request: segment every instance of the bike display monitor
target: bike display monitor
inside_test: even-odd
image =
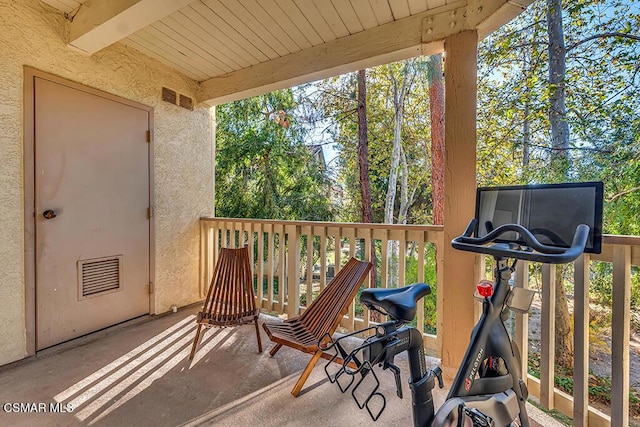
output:
[[[482,187],[477,189],[475,215],[477,222],[475,233],[476,237],[483,237],[498,226],[511,223],[520,225],[528,229],[542,244],[566,248],[570,247],[578,224],[587,224],[590,229],[589,237],[584,252],[591,253],[601,253],[602,238],[603,182],[581,182],[579,183],[548,184],[517,186]],[[502,236],[500,241],[524,244],[517,232],[509,232]]]

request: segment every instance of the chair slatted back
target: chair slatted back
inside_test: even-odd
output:
[[[319,339],[326,333],[333,333],[346,313],[350,304],[355,297],[360,286],[364,281],[368,272],[372,267],[371,263],[351,258],[347,263],[321,292],[318,296],[306,309],[299,318],[299,323],[303,324],[306,330]]]
[[[224,248],[220,250],[219,258],[215,267],[212,282],[205,301],[204,310],[214,318],[223,321],[233,322],[254,313],[256,309],[253,286],[253,279],[251,271],[248,248],[244,247],[239,249]]]

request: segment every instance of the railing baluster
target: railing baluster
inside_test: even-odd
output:
[[[301,234],[307,236],[307,245],[306,280],[306,302],[305,307],[307,307],[312,303],[313,269],[313,235],[311,226],[303,226],[302,229]]]
[[[554,409],[554,382],[555,360],[555,307],[556,265],[544,264],[542,270],[542,302],[541,325],[540,377],[540,402],[546,409]]]
[[[278,310],[281,312],[285,312],[284,299],[287,292],[286,275],[285,271],[286,267],[285,242],[285,237],[284,226],[281,224],[276,224],[274,228],[274,234],[278,233],[278,250],[277,265],[278,289]]]
[[[350,258],[355,257],[356,238],[355,240],[356,233],[354,227],[343,228],[342,236],[349,238],[349,250]],[[355,301],[352,301],[347,312],[348,320],[346,326],[347,330],[355,330]]]
[[[268,224],[264,226],[267,233],[267,270],[268,278],[267,276],[268,290],[268,304],[269,310],[274,310],[275,290],[274,282],[275,270],[275,234],[273,231],[273,224]]]
[[[372,230],[369,228],[362,228],[358,230],[358,237],[363,239],[363,244],[364,260],[367,261],[372,262],[372,256],[371,252],[372,244]],[[364,323],[363,327],[369,327],[369,317],[370,319],[369,311],[366,306],[362,305],[361,307],[363,311],[363,317]],[[367,288],[371,287],[371,273],[369,273],[366,278],[363,284],[363,288]]]
[[[258,305],[259,307],[264,308],[264,241],[263,223],[256,223],[254,229],[257,233],[257,237],[256,241],[257,249],[256,273]]]
[[[289,320],[299,314],[299,292],[300,288],[299,284],[300,246],[300,227],[293,225],[286,225],[286,231],[288,244],[287,259],[287,284],[286,288],[287,296],[287,313]],[[284,250],[284,236],[283,234],[281,245]]]
[[[388,249],[389,247],[388,232],[386,232],[381,240],[381,288],[388,288]]]
[[[584,426],[588,425],[588,400],[589,336],[589,267],[590,259],[588,254],[583,254],[574,262],[574,372],[573,376],[574,384],[574,391],[573,395],[574,399],[573,416],[574,425],[579,425]]]
[[[613,292],[612,315],[612,361],[611,365],[612,371],[611,383],[612,387],[611,396],[612,408],[612,427],[629,426],[629,378],[630,314],[630,281],[631,247],[626,245],[615,245],[613,253]]]
[[[320,273],[320,290],[324,289],[327,282],[326,278],[327,270],[327,258],[326,254],[327,248],[327,231],[326,227],[314,227],[314,233],[320,236]]]
[[[528,325],[529,314],[515,314],[515,341],[519,348],[522,362],[520,376],[526,381],[528,370],[528,334],[529,330]],[[516,279],[515,286],[527,289],[528,287],[529,275],[529,263],[526,261],[519,261],[516,266]]]
[[[406,234],[403,230],[401,233],[398,233],[399,252],[398,259],[398,280],[397,287],[401,287],[407,285],[406,278],[406,251],[408,243],[409,243]]]
[[[424,266],[425,264],[425,245],[424,241],[427,240],[423,233],[419,233],[424,235],[422,238],[418,238],[417,243],[417,250],[418,254],[417,265],[417,283],[424,282],[425,272]],[[417,323],[419,331],[424,334],[425,311],[424,313],[424,300],[421,300],[417,308]]]

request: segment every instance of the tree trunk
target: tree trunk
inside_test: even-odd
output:
[[[389,75],[392,85],[394,109],[394,124],[393,143],[391,163],[385,206],[384,222],[390,224],[394,223],[394,211],[398,177],[401,154],[401,133],[403,122],[404,105],[405,95],[407,91],[408,73],[410,73],[406,64],[403,70],[403,79],[400,85],[389,69]],[[388,271],[389,275],[388,286],[398,286],[398,261],[397,256],[399,249],[397,241],[388,241],[389,265]]]
[[[366,114],[366,70],[359,70],[358,74],[358,142],[357,146],[358,154],[359,172],[361,199],[361,211],[363,223],[372,223],[373,219],[371,201],[370,182],[368,160],[368,134]],[[373,264],[370,277],[371,278],[369,286],[373,288],[377,287],[377,280],[375,244],[372,238],[370,250],[370,258]],[[370,320],[375,321],[379,321],[379,316],[374,312],[370,312]]]
[[[429,87],[431,130],[431,161],[432,167],[431,176],[432,192],[433,214],[433,223],[441,226],[444,222],[444,201],[445,195],[444,182],[445,168],[444,170],[445,154],[445,137],[444,96],[444,88],[442,64],[442,54],[432,55],[429,59],[429,75],[430,83]]]
[[[358,152],[359,170],[360,183],[361,205],[362,223],[372,223],[372,212],[368,159],[368,140],[366,110],[366,70],[360,70],[358,74],[358,141],[357,148]]]
[[[397,222],[399,224],[407,224],[407,219],[408,211],[411,201],[409,197],[408,180],[408,169],[406,157],[404,150],[400,145],[400,155],[401,187],[400,191],[401,195],[400,200],[401,198]]]
[[[569,165],[569,157],[567,149],[569,148],[569,127],[566,118],[566,108],[565,104],[566,94],[564,81],[566,69],[565,60],[566,52],[562,24],[562,0],[547,0],[547,23],[549,42],[549,83],[550,101],[549,118],[551,130],[551,171],[558,180],[567,180]],[[557,270],[556,291],[556,309],[555,318],[556,322],[555,351],[556,364],[570,368],[573,364],[573,347],[571,322],[563,280],[564,266],[558,266]]]

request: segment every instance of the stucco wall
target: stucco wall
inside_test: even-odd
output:
[[[89,57],[67,48],[63,41],[64,19],[62,14],[37,0],[0,0],[0,325],[0,365],[26,356],[24,247],[23,110],[23,66],[27,65],[58,76],[154,107],[155,135],[155,174],[155,292],[154,296],[155,314],[167,311],[172,304],[185,305],[198,300],[199,216],[210,215],[213,195],[209,111],[205,105],[190,111],[160,101],[161,86],[166,86],[195,98],[196,83],[156,61],[120,44],[116,44]]]

